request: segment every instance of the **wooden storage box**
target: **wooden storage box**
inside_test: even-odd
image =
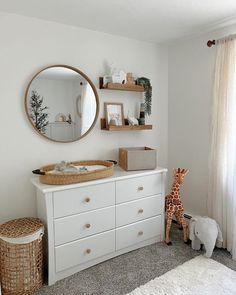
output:
[[[156,150],[148,147],[125,147],[119,149],[119,164],[123,169],[127,171],[136,170],[142,170],[155,169],[157,164],[157,161]]]

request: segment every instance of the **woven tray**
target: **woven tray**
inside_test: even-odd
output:
[[[99,179],[101,178],[105,178],[113,175],[114,170],[113,169],[114,165],[113,162],[100,160],[88,160],[84,161],[76,161],[68,163],[71,164],[75,166],[86,166],[101,165],[106,167],[103,169],[99,169],[91,171],[88,171],[76,173],[54,173],[52,172],[57,164],[52,164],[45,166],[44,166],[39,169],[33,171],[34,174],[37,174],[41,176],[39,178],[41,183],[47,184],[58,185],[62,185],[82,182]]]

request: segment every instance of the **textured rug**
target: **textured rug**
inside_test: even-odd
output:
[[[205,258],[204,256],[200,255],[188,261],[172,270],[140,287],[126,295],[200,295],[236,295],[236,272],[221,264],[211,259]]]
[[[191,259],[205,252],[201,250],[197,251],[192,249],[190,245],[185,244],[182,239],[183,232],[179,230],[176,224],[173,224],[171,228],[172,246],[168,246],[163,242],[150,245],[127,253],[106,261],[84,270],[62,280],[51,286],[46,285],[33,295],[43,295],[125,295],[138,287],[147,283],[151,280],[164,274]],[[213,259],[236,271],[236,261],[232,260],[231,254],[224,249],[216,248],[213,253]]]

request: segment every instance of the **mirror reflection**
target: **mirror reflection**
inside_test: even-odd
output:
[[[78,140],[89,132],[95,123],[98,111],[98,98],[96,90],[94,86],[87,76],[78,70],[67,66],[52,66],[40,71],[31,81],[26,92],[26,109],[29,120],[36,130],[42,135],[52,140],[62,142],[68,142]]]

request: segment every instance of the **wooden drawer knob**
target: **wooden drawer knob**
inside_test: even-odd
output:
[[[140,236],[144,235],[143,234],[143,231],[139,231],[138,234]]]
[[[142,214],[144,210],[142,208],[138,210],[138,213]]]
[[[91,227],[91,224],[86,224],[85,226],[87,229]]]
[[[86,249],[86,253],[89,254],[91,253],[91,249]]]
[[[138,189],[138,191],[143,191],[144,187],[143,189],[143,186],[139,186]]]
[[[88,197],[86,199],[85,197],[85,202],[88,203],[92,200]]]

